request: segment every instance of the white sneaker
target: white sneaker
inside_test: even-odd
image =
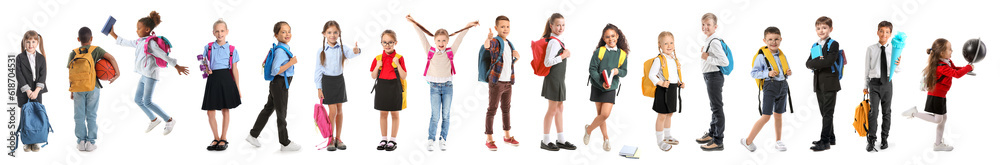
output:
[[[756,150],[756,146],[755,145],[751,143],[752,144],[747,144],[745,138],[741,138],[740,140],[741,144],[742,145],[751,152],[754,152]]]
[[[775,143],[775,147],[778,151],[782,151],[783,152],[787,150],[786,146],[784,145],[782,141],[776,141]]]
[[[951,151],[955,148],[953,147],[943,143],[939,143],[934,145],[934,151]]]
[[[98,147],[94,144],[90,142],[86,142],[85,145],[85,149],[84,151],[90,152],[96,150],[97,148]]]
[[[176,119],[167,119],[171,121],[167,121],[165,126],[164,129],[164,135],[169,135],[167,134],[171,133],[173,128],[176,123]]]
[[[149,132],[158,125],[162,122],[162,120],[157,118],[158,119],[154,119],[155,121],[150,122],[150,123],[146,131],[144,132],[148,133]]]
[[[917,113],[917,108],[918,107],[914,106],[905,111],[903,113],[902,111],[902,116],[906,117],[908,119],[913,118],[915,113]]]
[[[433,151],[434,141],[435,140],[427,140],[427,144],[426,146],[428,151]]]
[[[77,149],[80,151],[85,151],[86,149],[86,145],[85,141],[79,141],[78,146],[77,144]]]
[[[586,145],[588,145],[590,140],[590,133],[586,131],[589,127],[589,124],[586,124],[585,127],[585,134],[583,138],[583,143]]]
[[[446,140],[439,140],[439,149],[442,151],[446,151]]]
[[[603,148],[605,151],[609,151],[611,150],[610,143],[609,139],[605,139],[604,141]]]
[[[258,148],[262,146],[261,145],[257,138],[253,137],[252,135],[248,135],[246,139],[247,142],[253,146]]]
[[[288,143],[290,144],[281,147],[280,150],[281,151],[296,151],[300,150],[301,146],[293,142]]]

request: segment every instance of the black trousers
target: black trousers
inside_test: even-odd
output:
[[[835,142],[834,128],[833,121],[834,114],[837,97],[837,91],[821,92],[816,92],[816,95],[819,106],[820,113],[822,117],[822,127],[820,137],[820,141],[829,143],[830,142]]]
[[[718,144],[723,144],[724,133],[725,127],[725,118],[723,110],[722,90],[725,80],[724,75],[720,72],[710,72],[706,73],[703,73],[704,79],[706,83],[712,114],[712,119],[710,125],[709,132],[708,130],[710,136],[713,137],[714,142]]]
[[[287,114],[288,91],[285,87],[284,77],[280,76],[275,76],[273,80],[270,82],[268,100],[259,114],[250,132],[251,136],[258,137],[269,119],[273,112],[277,111],[277,117],[276,115],[279,141],[282,146],[288,145],[290,142],[286,128],[287,124],[285,119]],[[288,77],[288,83],[291,83],[293,77]]]
[[[893,89],[892,82],[882,83],[878,78],[869,80],[870,103],[871,109],[869,113],[869,129],[867,138],[868,142],[873,143],[876,141],[876,133],[878,126],[878,119],[880,112],[882,116],[881,135],[882,141],[886,141],[889,134],[891,114],[891,105]]]

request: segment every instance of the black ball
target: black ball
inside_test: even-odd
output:
[[[975,63],[980,61],[984,59],[986,54],[986,47],[984,43],[979,39],[969,39],[964,45],[962,49],[963,51],[963,55],[966,60],[971,63]]]

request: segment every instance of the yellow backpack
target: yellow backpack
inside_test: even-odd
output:
[[[661,55],[657,55],[657,57],[651,58],[645,61],[643,65],[644,69],[643,76],[641,80],[642,82],[642,95],[649,97],[655,97],[655,93],[656,85],[649,81],[649,77],[648,76],[653,64],[655,58],[660,58],[661,64],[660,69],[664,70],[663,75],[665,78],[669,79],[669,74],[667,66],[663,61],[665,61],[665,57]],[[681,82],[683,82],[682,74],[681,71],[681,67],[678,60],[673,60],[676,64],[678,73],[678,77]]]
[[[766,64],[770,67],[778,64],[775,60],[772,53],[767,47],[768,46],[763,46],[758,50],[757,54],[763,54],[763,55],[767,61]],[[785,56],[779,48],[778,55],[780,60],[781,68],[781,73],[787,73],[789,65],[788,64]],[[762,108],[760,102],[761,92],[759,92],[763,90],[763,85],[764,79],[755,79],[758,89],[759,89],[758,94],[758,109],[760,114],[762,115]],[[787,104],[791,113],[794,113],[794,107],[792,101],[792,97],[789,90],[787,94],[788,101]],[[753,61],[755,65],[755,63],[757,56],[755,53]]]
[[[621,55],[619,57],[618,67],[619,67],[625,62],[627,55],[628,54],[624,51],[621,51]],[[603,60],[604,55],[607,50],[607,48],[602,46],[602,47],[599,48],[598,56],[599,60]]]
[[[855,113],[854,120],[853,124],[852,124],[859,136],[863,137],[867,136],[868,132],[868,127],[869,129],[868,122],[869,112],[871,108],[869,102],[868,96],[866,94],[864,99],[856,108]]]
[[[69,69],[70,92],[84,92],[91,91],[95,88],[96,82],[96,73],[94,65],[95,61],[91,53],[98,47],[95,46],[91,46],[87,48],[80,48],[73,50],[75,54],[68,67]]]
[[[402,86],[403,91],[402,92],[402,97],[403,99],[401,109],[406,109],[407,107],[407,93],[406,95],[407,87],[407,83],[405,79],[399,77],[398,75],[398,71],[396,71],[397,77],[397,79],[400,79]],[[377,61],[381,61],[383,55],[379,55],[375,57],[376,62]],[[394,57],[395,58],[402,58],[402,56],[397,53]],[[392,64],[391,64],[393,68],[397,68],[400,66],[398,66],[394,63]]]

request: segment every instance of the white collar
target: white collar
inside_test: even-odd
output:
[[[822,45],[826,44],[826,43],[830,38],[828,37],[824,39],[821,39],[818,41],[817,42],[818,45]]]
[[[618,51],[618,48],[616,47],[612,48],[607,46],[607,45],[605,46],[604,46],[607,50],[612,51]]]

